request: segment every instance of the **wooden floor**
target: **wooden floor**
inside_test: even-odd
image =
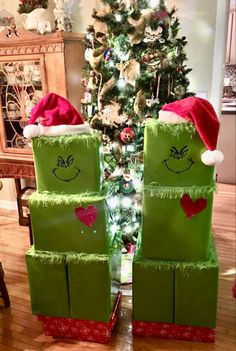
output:
[[[184,351],[231,351],[235,350],[236,341],[235,330],[235,320],[236,316],[235,301],[232,297],[232,286],[235,275],[235,186],[219,184],[215,200],[213,220],[213,227],[221,269],[220,274],[219,301],[216,344],[207,344],[144,338],[133,338],[131,330],[131,297],[127,296],[123,297],[122,302],[121,318],[109,345],[105,345],[69,340],[55,340],[42,334],[41,325],[31,313],[29,294],[24,254],[29,246],[27,228],[18,226],[16,212],[0,210],[0,259],[3,264],[7,284],[11,300],[11,309],[0,308],[0,351],[7,351],[22,350],[26,351],[43,350],[51,351],[72,350],[99,350],[125,350],[143,351],[154,350],[161,351],[165,350]]]

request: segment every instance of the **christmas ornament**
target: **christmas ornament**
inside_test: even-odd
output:
[[[104,125],[110,126],[112,127],[116,127],[120,124],[121,124],[125,123],[128,117],[124,114],[119,114],[119,112],[121,107],[119,103],[114,101],[104,107],[96,116],[96,117],[102,121]]]
[[[174,92],[177,98],[177,99],[181,99],[184,95],[186,91],[184,87],[182,85],[178,85],[178,86],[174,88]]]
[[[96,90],[97,88],[98,80],[98,76],[97,76],[95,71],[90,71],[90,75],[89,79],[87,83],[87,88],[91,91]]]
[[[159,104],[160,101],[159,98],[154,98],[154,97],[153,95],[151,99],[146,99],[146,104],[149,108],[150,107],[156,104]]]
[[[137,20],[133,19],[130,15],[128,18],[128,22],[134,27],[134,32],[129,34],[128,35],[130,40],[132,44],[137,44],[141,42],[143,38],[144,34],[144,30],[147,25],[148,25],[150,21],[154,11],[151,9],[144,9],[142,10],[141,11],[141,15],[139,19]]]
[[[200,198],[194,201],[192,199],[189,194],[185,194],[181,197],[180,202],[180,204],[188,219],[190,219],[194,216],[201,212],[206,208],[207,204],[207,200],[203,198]]]
[[[155,21],[160,20],[162,21],[168,17],[168,12],[165,10],[161,10],[159,11],[155,11],[152,15],[152,20]]]
[[[75,214],[78,220],[86,226],[90,228],[91,228],[96,220],[98,215],[98,211],[95,205],[89,205],[87,208],[79,207],[75,209]]]
[[[89,48],[88,47],[85,51],[85,59],[86,61],[90,61],[92,59],[93,55],[93,49]]]
[[[140,117],[141,117],[144,110],[146,106],[146,98],[144,92],[141,90],[139,90],[136,96],[134,104],[134,112]]]
[[[123,174],[122,178],[119,183],[119,190],[124,194],[128,194],[135,193],[135,191],[133,181],[131,176],[130,171],[129,169],[126,169]]]
[[[111,48],[108,48],[104,51],[103,56],[105,61],[109,61],[110,60],[112,56],[112,52]]]
[[[128,9],[135,5],[135,0],[118,0],[119,6],[120,7],[124,9]]]
[[[149,26],[145,28],[144,36],[145,34],[145,36],[143,40],[146,43],[153,43],[159,39],[161,38],[163,30],[162,27],[159,26],[156,30],[152,30],[150,26]]]
[[[123,129],[120,135],[120,138],[124,144],[129,143],[133,141],[135,137],[135,134],[132,128],[128,127]]]
[[[81,101],[82,104],[91,104],[92,98],[92,96],[90,92],[89,91],[85,91],[83,97]]]

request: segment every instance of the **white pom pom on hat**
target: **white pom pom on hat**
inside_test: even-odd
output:
[[[224,157],[223,153],[219,150],[216,149],[219,130],[219,121],[212,105],[206,100],[201,98],[195,97],[189,97],[184,99],[180,100],[164,105],[159,113],[159,120],[166,123],[177,123],[192,122],[194,125],[201,139],[208,150],[207,150],[201,155],[201,159],[204,164],[208,166],[212,166],[217,165],[223,161]]]

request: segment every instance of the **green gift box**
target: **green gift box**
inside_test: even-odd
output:
[[[146,124],[144,140],[144,184],[147,185],[155,182],[157,185],[176,186],[208,185],[212,183],[214,175],[214,167],[204,165],[201,160],[201,155],[206,149],[206,148],[194,127],[192,123],[169,124],[161,122],[157,120],[152,120]]]
[[[108,228],[109,212],[106,200],[108,196],[106,190],[103,194],[91,196],[67,195],[40,193],[34,192],[29,199],[29,204],[35,249],[40,250],[62,252],[72,251],[73,252],[80,252],[104,254],[108,253],[110,243],[113,237]]]
[[[37,188],[39,192],[47,191],[55,193],[72,194],[76,194],[88,192],[99,192],[101,188],[101,144],[99,135],[95,134],[85,134],[81,135],[75,135],[52,137],[37,137],[32,139],[32,144],[34,159],[36,178]]]
[[[187,261],[207,260],[208,256],[208,247],[211,230],[212,208],[214,187],[158,187],[146,186],[144,189],[143,212],[142,235],[142,253],[145,258],[153,258],[166,260]]]
[[[138,321],[169,323],[174,323],[174,265],[159,261],[141,258],[140,254],[140,250],[137,250],[133,262],[133,320]]]
[[[120,253],[115,253],[112,255],[70,254],[67,255],[68,268],[70,299],[70,313],[71,317],[86,320],[92,320],[104,322],[108,322],[110,320],[120,285],[120,261],[121,257]]]
[[[55,317],[70,317],[69,306],[69,301],[67,281],[67,272],[65,260],[65,255],[57,255],[53,257],[50,253],[37,253],[32,246],[26,254],[26,261],[30,291],[32,311],[34,315],[43,315]]]
[[[219,270],[216,253],[213,243],[210,252],[209,260],[205,262],[201,262],[194,264],[186,264],[183,270],[181,266],[177,266],[175,270],[175,323],[182,325],[189,325],[193,326],[215,328],[216,326],[217,301],[218,289],[218,278]]]

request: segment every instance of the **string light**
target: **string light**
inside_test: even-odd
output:
[[[117,22],[121,22],[122,21],[122,17],[121,14],[117,14],[116,13],[115,18]]]
[[[159,6],[160,0],[149,0],[149,6],[153,9],[157,8]]]
[[[132,200],[128,197],[124,197],[121,201],[121,206],[124,208],[130,208],[132,204]]]

